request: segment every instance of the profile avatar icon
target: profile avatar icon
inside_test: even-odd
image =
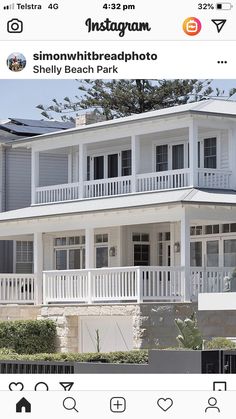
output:
[[[26,64],[26,59],[24,55],[16,52],[9,55],[7,59],[7,65],[10,70],[14,72],[19,72],[23,70],[25,68]]]
[[[208,399],[208,406],[205,410],[205,413],[209,413],[208,412],[213,410],[214,408],[214,412],[216,409],[219,414],[220,412],[220,410],[218,406],[216,406],[217,404],[217,399],[213,397],[212,397]]]

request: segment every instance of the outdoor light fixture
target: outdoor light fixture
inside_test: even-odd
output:
[[[109,256],[112,257],[116,256],[116,248],[113,246],[114,247],[110,247],[109,252]]]
[[[175,242],[174,247],[174,249],[175,253],[179,253],[180,251],[180,242]]]

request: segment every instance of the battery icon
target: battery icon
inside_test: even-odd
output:
[[[227,2],[222,2],[224,3],[217,3],[216,5],[216,9],[219,10],[230,10],[234,7],[233,6],[231,3]]]

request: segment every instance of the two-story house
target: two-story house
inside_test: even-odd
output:
[[[161,345],[174,345],[176,333],[173,319],[197,309],[198,295],[202,293],[223,293],[226,279],[236,267],[236,102],[208,100],[200,102],[87,125],[80,125],[64,131],[16,140],[11,144],[13,151],[24,148],[31,151],[31,205],[26,208],[8,211],[0,214],[0,236],[2,240],[11,240],[24,243],[16,249],[16,258],[21,267],[0,276],[0,315],[11,318],[9,305],[14,304],[29,316],[50,317],[58,321],[61,350],[93,351],[96,347],[95,330],[100,330],[102,350],[154,347],[158,340]],[[212,313],[207,311],[199,313],[203,336],[236,336],[236,328],[232,322],[236,315],[219,312]],[[61,161],[59,171],[54,159]]]

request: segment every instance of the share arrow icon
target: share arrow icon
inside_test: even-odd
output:
[[[70,391],[74,384],[74,382],[60,382],[59,384],[62,386],[65,391]]]
[[[220,33],[224,26],[227,20],[225,19],[212,19],[212,21],[216,26],[218,34],[219,33]]]

